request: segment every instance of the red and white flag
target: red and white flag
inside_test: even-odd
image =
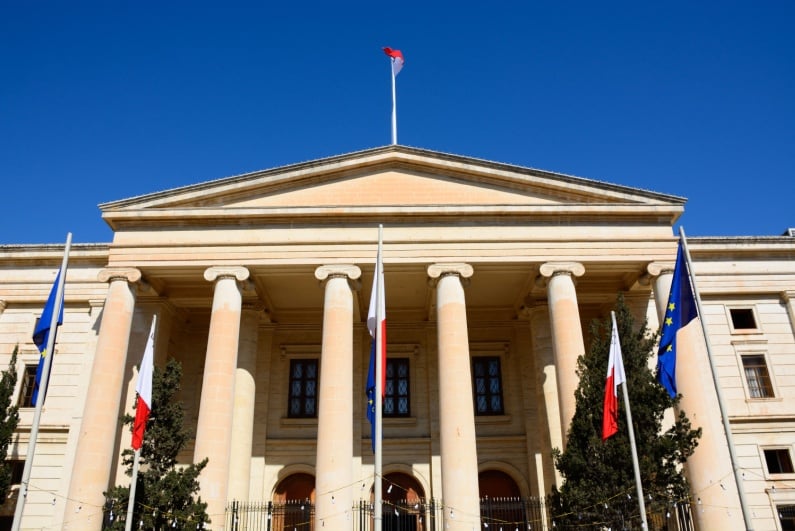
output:
[[[144,354],[139,371],[136,388],[137,394],[136,414],[133,426],[132,447],[135,450],[139,450],[142,446],[146,424],[150,414],[152,405],[152,384],[155,328],[156,320],[156,316],[153,317],[150,333],[147,341]]]
[[[610,437],[618,432],[618,386],[625,383],[626,379],[623,362],[621,349],[615,317],[613,322],[607,374],[605,390],[604,403],[603,423],[602,440],[605,441]]]
[[[400,50],[394,49],[388,47],[384,47],[383,50],[385,54],[391,58],[393,76],[397,76],[404,64],[404,58],[402,53]]]
[[[370,302],[367,320],[367,326],[371,337],[379,343],[374,350],[379,352],[381,361],[380,388],[383,396],[385,390],[386,370],[386,332],[384,276],[381,249],[380,233],[379,235],[379,243]],[[375,363],[374,358],[371,362]]]

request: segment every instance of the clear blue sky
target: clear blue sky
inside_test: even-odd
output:
[[[1,2],[0,7],[0,169],[3,203],[0,243],[60,243],[71,230],[76,242],[108,242],[113,235],[101,219],[97,204],[184,185],[389,144],[391,100],[389,64],[380,47],[389,46],[403,50],[407,65],[398,77],[398,131],[401,144],[581,176],[689,198],[681,221],[690,236],[777,235],[795,223],[795,1],[737,2],[433,2],[391,2],[245,3],[233,2]]]

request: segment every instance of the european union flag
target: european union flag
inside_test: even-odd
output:
[[[32,339],[41,354],[40,360],[38,365],[32,397],[32,405],[36,406],[40,391],[43,401],[46,396],[46,388],[40,390],[40,383],[46,361],[47,353],[47,347],[53,313],[55,310],[55,303],[59,284],[60,270],[59,270],[41,316],[35,328]],[[63,324],[63,303],[61,303],[58,315],[57,325]]]
[[[677,394],[676,377],[676,337],[679,330],[685,326],[697,316],[697,309],[692,290],[690,276],[688,272],[683,248],[680,240],[669,298],[663,323],[657,365],[657,380],[668,392],[671,397],[675,398]]]
[[[372,342],[366,387],[366,395],[367,399],[366,408],[366,416],[370,423],[371,431],[371,441],[373,452],[375,452],[375,437],[376,415],[376,402],[375,398],[376,388],[375,374],[376,370],[376,344],[374,339]]]

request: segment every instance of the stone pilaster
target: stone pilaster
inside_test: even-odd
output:
[[[784,291],[780,293],[782,303],[786,305],[787,310],[793,332],[795,333],[795,291]]]
[[[263,312],[262,306],[255,304],[244,304],[242,312],[238,360],[235,378],[235,389],[234,410],[229,475],[229,500],[248,501],[249,497],[251,469],[251,460],[253,440],[254,412],[256,393],[256,373],[260,316]]]
[[[557,380],[557,373],[551,340],[550,320],[548,306],[537,306],[527,310],[531,330],[533,354],[535,361],[537,387],[543,406],[538,409],[545,414],[548,429],[550,449],[554,448],[563,449],[564,434],[561,426],[560,403]],[[563,479],[551,460],[551,452],[546,452],[549,468],[554,473],[553,477],[545,478],[547,482],[552,482],[560,488]],[[540,491],[542,495],[547,491]]]

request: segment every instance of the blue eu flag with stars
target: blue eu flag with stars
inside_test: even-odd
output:
[[[669,297],[663,322],[657,365],[657,378],[659,382],[668,392],[671,397],[675,398],[677,394],[676,375],[677,350],[676,337],[679,330],[685,326],[697,316],[697,308],[693,293],[682,244],[680,240],[677,256]]]
[[[37,369],[32,397],[32,406],[36,406],[40,395],[43,401],[46,395],[46,388],[40,390],[40,384],[44,368],[48,354],[47,349],[49,334],[56,332],[50,329],[53,314],[55,311],[55,302],[59,283],[59,279],[61,272],[59,270],[41,316],[35,328],[32,339],[41,354]],[[57,326],[63,324],[63,301],[58,310]]]

